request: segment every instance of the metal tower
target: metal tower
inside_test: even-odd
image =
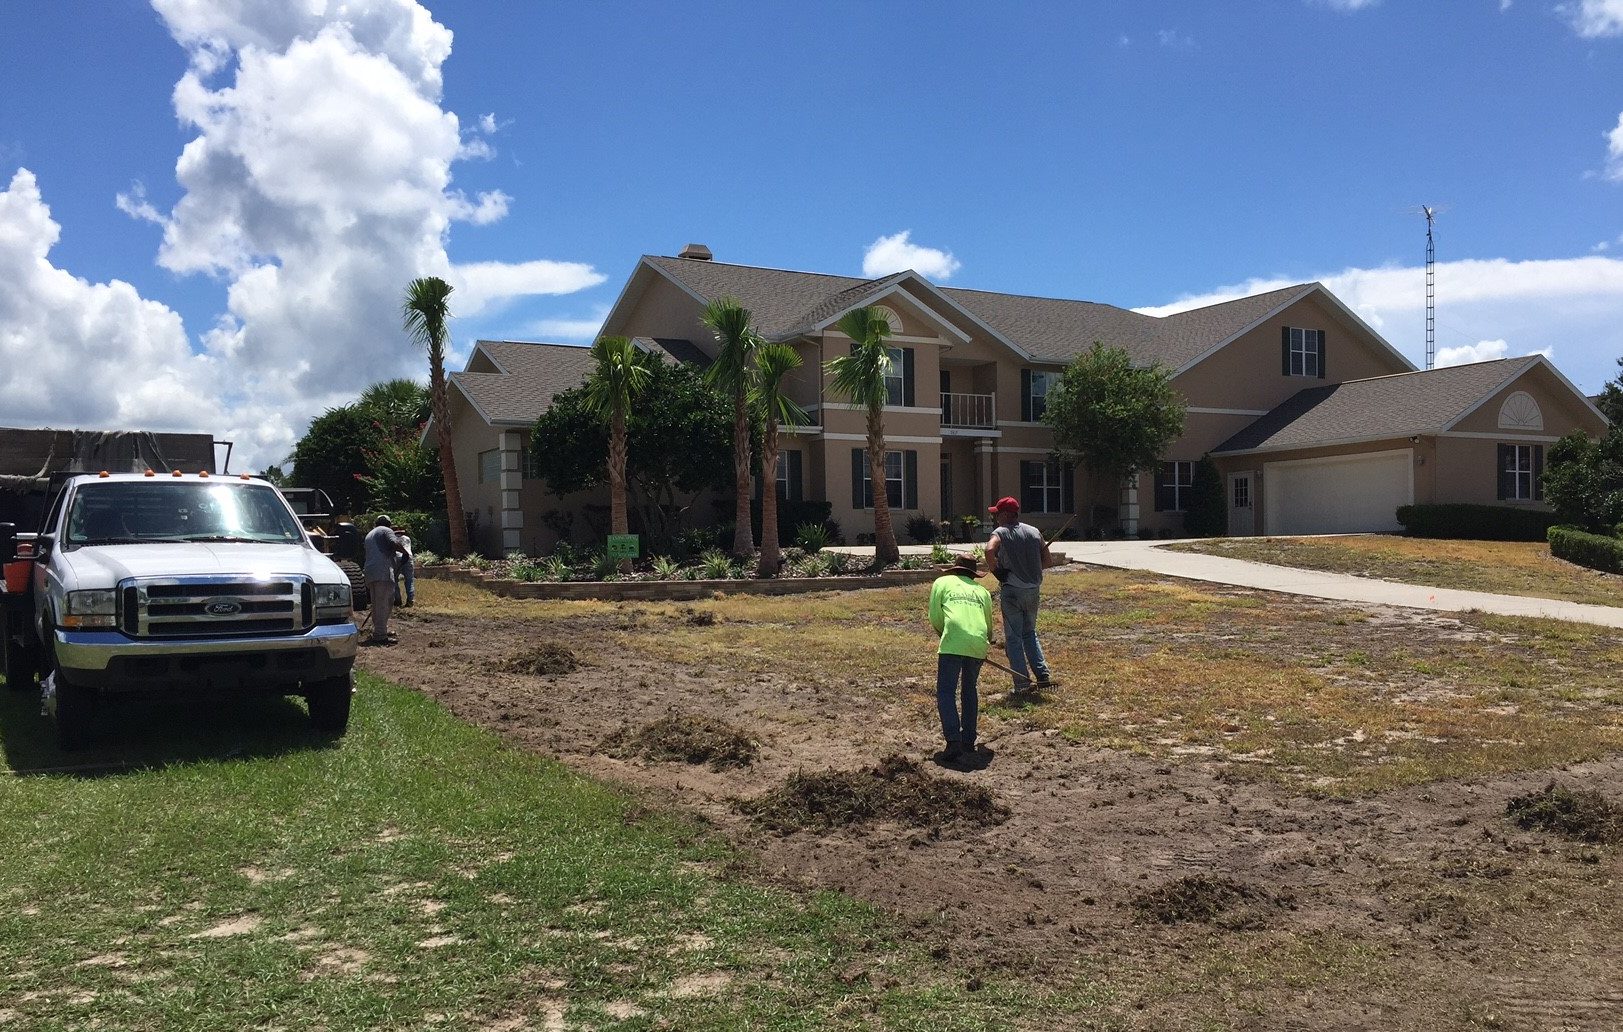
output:
[[[1422,210],[1427,222],[1426,275],[1425,370],[1434,369],[1435,361],[1435,248],[1433,231],[1435,210],[1429,206],[1423,206]]]

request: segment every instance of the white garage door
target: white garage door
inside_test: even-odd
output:
[[[1396,508],[1413,502],[1413,452],[1406,449],[1331,458],[1273,462],[1264,464],[1265,534],[1278,535],[1400,531],[1395,515]]]

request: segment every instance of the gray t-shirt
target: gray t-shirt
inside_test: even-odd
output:
[[[1017,587],[1039,587],[1043,577],[1042,555],[1043,537],[1035,527],[1024,523],[1019,523],[1012,527],[997,527],[993,533],[1000,541],[997,556],[999,566],[1009,571],[1010,576],[1005,583]]]
[[[397,552],[391,545],[396,541],[396,535],[390,527],[380,525],[369,531],[364,540],[364,572],[367,582],[394,581]]]

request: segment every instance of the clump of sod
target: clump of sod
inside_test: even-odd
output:
[[[1167,924],[1182,922],[1210,923],[1233,929],[1261,928],[1269,912],[1294,906],[1294,899],[1288,895],[1276,896],[1261,889],[1231,879],[1197,875],[1179,879],[1139,894],[1130,901],[1130,905],[1140,918]]]
[[[606,750],[616,755],[640,755],[656,760],[710,765],[713,769],[746,766],[754,762],[758,754],[758,744],[740,728],[719,719],[698,715],[676,714],[658,719],[636,730],[621,729],[603,743]]]
[[[533,675],[560,675],[574,672],[580,665],[574,652],[566,646],[554,643],[544,643],[514,653],[496,665],[499,670],[506,672]]]
[[[786,832],[803,829],[825,829],[891,819],[917,827],[937,827],[953,824],[990,825],[1005,821],[1009,811],[997,802],[986,789],[970,783],[928,775],[914,760],[891,754],[872,767],[854,771],[796,772],[767,794],[741,804],[742,810],[770,829]]]
[[[1551,782],[1544,789],[1513,798],[1507,803],[1506,816],[1524,830],[1540,830],[1552,832],[1589,844],[1623,844],[1623,809],[1594,791],[1577,791]]]

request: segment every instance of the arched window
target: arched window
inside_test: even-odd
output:
[[[1518,391],[1506,398],[1500,410],[1498,424],[1500,429],[1515,430],[1542,431],[1544,427],[1541,409],[1535,400],[1526,392]]]
[[[875,311],[884,317],[888,324],[892,335],[897,335],[903,333],[903,324],[896,312],[887,306],[878,305],[872,306]]]

